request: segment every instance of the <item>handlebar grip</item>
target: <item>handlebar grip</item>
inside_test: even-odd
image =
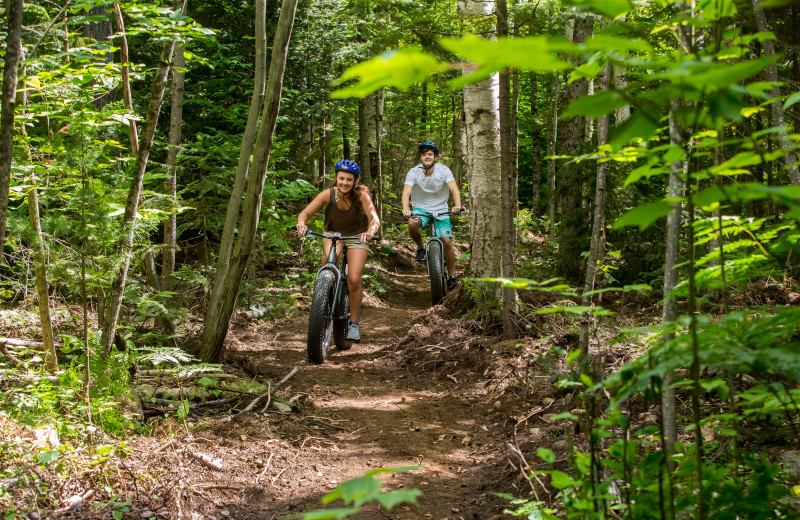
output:
[[[288,229],[293,230],[297,230],[297,226],[295,225],[293,226],[292,226]]]
[[[371,240],[376,241],[380,241],[382,237],[375,235],[371,238]]]

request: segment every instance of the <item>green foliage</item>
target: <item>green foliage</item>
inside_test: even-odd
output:
[[[389,492],[382,492],[382,481],[374,476],[380,474],[401,472],[414,470],[419,468],[413,465],[412,467],[384,468],[367,472],[362,476],[340,483],[335,490],[322,497],[321,501],[324,506],[340,499],[346,507],[301,513],[292,517],[304,520],[327,520],[346,518],[359,512],[364,505],[373,502],[377,502],[388,510],[403,503],[417,505],[417,497],[422,493],[415,489],[401,489]]]

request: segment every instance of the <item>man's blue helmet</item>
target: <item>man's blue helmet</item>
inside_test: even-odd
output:
[[[343,171],[351,173],[358,177],[360,176],[360,169],[356,162],[348,159],[344,159],[336,163],[335,168],[335,172]]]
[[[420,155],[426,150],[432,150],[437,158],[439,154],[439,150],[435,143],[430,141],[426,141],[419,144],[418,148],[418,152]]]

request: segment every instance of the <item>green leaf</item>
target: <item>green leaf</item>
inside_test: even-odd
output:
[[[553,43],[543,36],[510,39],[501,38],[494,41],[470,35],[460,39],[446,38],[440,40],[441,45],[446,49],[477,65],[479,70],[469,75],[458,78],[450,82],[451,88],[459,88],[466,84],[473,83],[489,77],[492,73],[504,70],[508,68],[515,68],[543,72],[559,71],[569,68],[569,64],[558,57],[557,52],[571,48],[564,44]]]
[[[646,112],[640,111],[632,114],[630,118],[617,127],[610,141],[613,148],[616,149],[629,142],[637,138],[645,141],[649,140],[658,128],[657,117],[653,116],[648,117]]]
[[[404,90],[415,84],[426,80],[431,74],[448,69],[449,65],[441,63],[434,57],[416,48],[407,48],[398,50],[388,51],[367,61],[348,68],[335,83],[337,85],[352,79],[359,78],[359,82],[354,85],[336,90],[330,94],[332,98],[364,97],[384,87],[394,87]]]
[[[51,462],[58,459],[61,454],[58,450],[49,451],[42,453],[39,457],[39,463],[44,464]]]
[[[581,8],[587,8],[593,12],[606,16],[607,18],[614,19],[623,14],[630,11],[632,7],[629,0],[565,0],[564,5],[573,6]]]
[[[380,492],[382,484],[380,480],[371,476],[366,475],[343,482],[339,485],[336,490],[322,498],[322,503],[326,504],[340,497],[346,504],[351,504],[357,499],[364,497],[373,496]]]
[[[183,400],[177,410],[176,414],[179,419],[183,420],[187,415],[188,417],[189,409],[189,402],[185,400]]]
[[[555,455],[553,451],[549,449],[541,447],[537,449],[537,455],[546,462],[551,463],[555,462]]]
[[[207,387],[210,386],[214,386],[219,382],[218,378],[203,377],[197,382],[200,384]]]
[[[422,494],[420,490],[416,489],[401,489],[394,491],[381,493],[376,497],[377,501],[389,510],[402,503],[406,503],[417,504],[417,497]]]
[[[783,105],[784,111],[798,102],[800,101],[800,91],[792,94],[784,101],[784,107]]]
[[[619,229],[629,226],[638,226],[641,232],[646,229],[660,218],[670,213],[673,208],[672,204],[667,201],[663,200],[654,203],[638,206],[622,215],[613,225],[613,229]]]
[[[629,104],[617,91],[610,90],[606,91],[602,91],[594,95],[581,97],[572,102],[561,115],[559,119],[565,119],[576,116],[587,116],[595,119],[612,112],[617,109],[625,106]]]
[[[563,489],[572,486],[577,483],[569,477],[566,473],[556,470],[550,471],[551,479],[551,483],[554,487],[558,489]]]
[[[645,164],[631,171],[624,183],[625,188],[626,187],[642,179],[648,179],[655,176],[669,174],[669,167],[658,164]]]

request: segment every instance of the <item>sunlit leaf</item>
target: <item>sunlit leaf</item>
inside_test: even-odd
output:
[[[407,48],[398,50],[388,51],[365,62],[349,67],[335,83],[340,84],[353,79],[360,78],[356,84],[336,90],[330,94],[332,98],[363,97],[384,87],[393,87],[404,90],[417,83],[425,81],[431,74],[448,69],[449,65],[440,62],[433,56],[415,48]]]
[[[800,91],[792,94],[784,101],[784,106],[783,104],[784,111],[798,102],[800,101]]]
[[[642,111],[631,114],[631,117],[618,126],[610,140],[610,144],[616,149],[629,142],[638,138],[647,141],[655,133],[659,126],[657,120],[654,116]]]
[[[605,16],[611,19],[614,19],[621,15],[626,13],[632,9],[631,1],[627,0],[566,0],[563,5],[574,6],[588,9],[591,11]]]
[[[645,230],[656,221],[660,218],[670,213],[673,208],[672,204],[664,200],[653,203],[639,206],[625,213],[614,223],[613,228],[618,229],[629,226],[638,226],[640,230]]]

